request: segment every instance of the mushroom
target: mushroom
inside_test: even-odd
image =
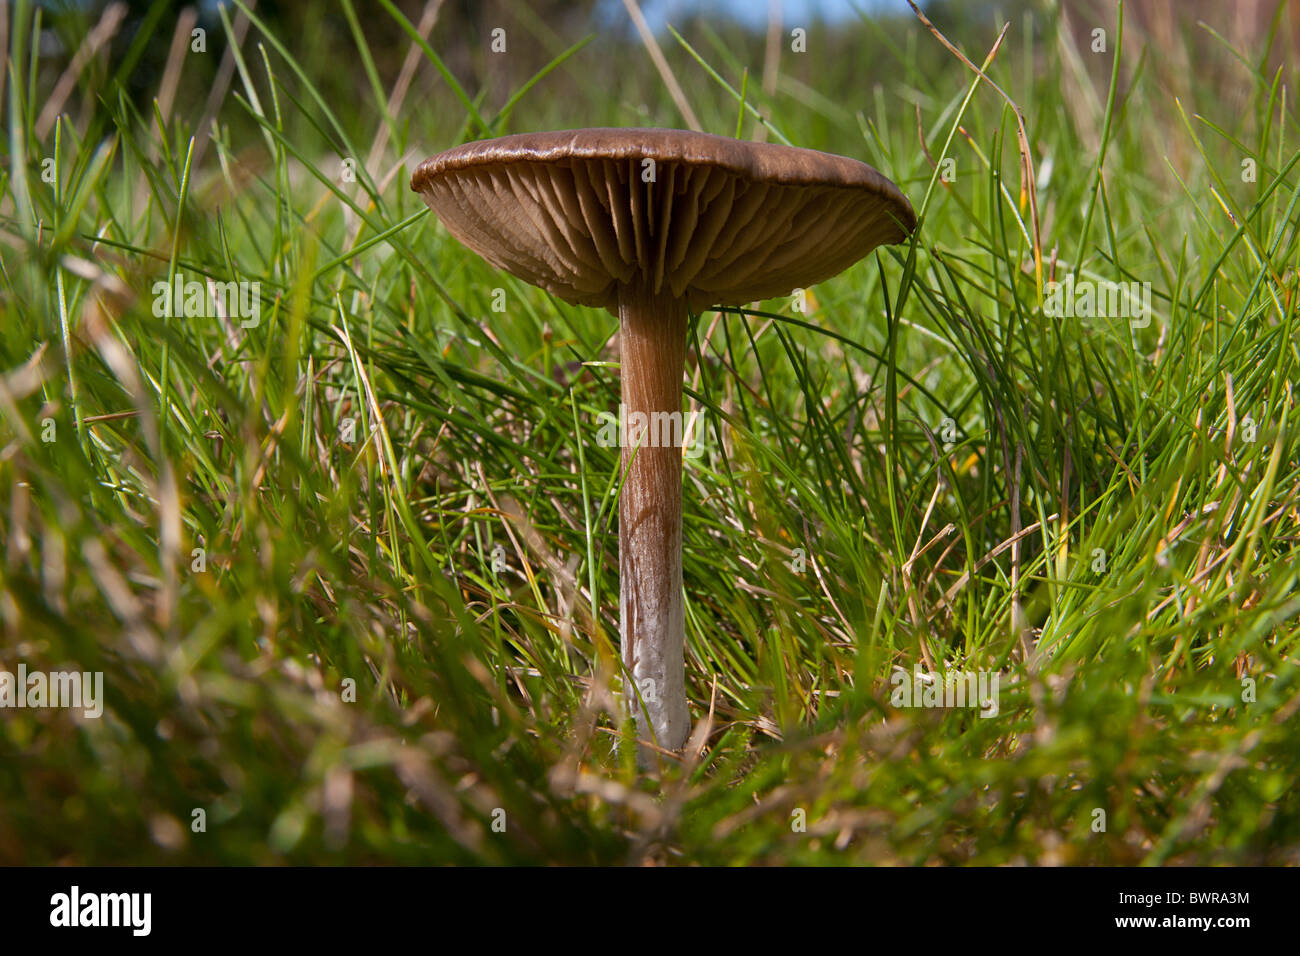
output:
[[[650,426],[622,440],[623,485],[619,505],[620,619],[623,664],[634,684],[626,695],[641,738],[672,752],[684,747],[691,726],[685,693],[684,614],[681,560],[682,450],[662,441],[664,423],[680,423],[688,312],[772,298],[834,276],[881,244],[901,242],[916,226],[916,214],[894,183],[862,162],[822,152],[677,130],[597,128],[515,135],[464,144],[428,159],[417,168],[410,182],[455,238],[494,265],[573,304],[606,308],[620,319],[621,420]]]

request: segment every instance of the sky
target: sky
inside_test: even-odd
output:
[[[658,32],[664,22],[682,19],[683,14],[699,12],[706,15],[729,16],[749,26],[758,28],[767,27],[770,0],[640,0],[640,4],[647,21]],[[783,25],[790,28],[818,19],[831,24],[848,22],[858,17],[855,7],[869,14],[881,10],[896,12],[907,9],[906,0],[781,0]],[[615,7],[622,13],[622,4],[617,0],[606,0],[607,5]]]

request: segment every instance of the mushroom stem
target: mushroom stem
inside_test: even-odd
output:
[[[641,738],[668,750],[681,750],[690,732],[684,673],[684,615],[681,552],[682,506],[682,384],[686,347],[687,305],[666,289],[656,294],[639,283],[619,286],[621,391],[624,421],[622,448],[623,485],[620,502],[619,541],[620,565],[620,623],[624,671],[636,683],[624,692]],[[642,750],[642,762],[653,762],[652,751]]]

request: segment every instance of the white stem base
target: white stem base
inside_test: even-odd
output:
[[[662,445],[663,432],[652,425],[634,448],[625,433],[622,460],[625,474],[620,503],[620,622],[625,679],[636,682],[625,691],[630,712],[636,717],[639,737],[667,750],[682,750],[690,733],[690,718],[685,695],[685,652],[681,544],[682,448]],[[667,295],[655,295],[634,287],[624,287],[620,300],[621,390],[627,417],[642,411],[652,423],[656,412],[668,412],[680,423],[687,320],[686,303]],[[653,766],[655,751],[642,747],[641,763]]]

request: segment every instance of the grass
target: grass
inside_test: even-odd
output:
[[[594,442],[600,414],[618,408],[616,320],[569,306],[492,269],[452,240],[406,186],[416,161],[459,141],[513,130],[683,123],[635,39],[545,35],[547,65],[527,84],[464,89],[443,61],[457,36],[344,2],[336,35],[287,31],[238,5],[225,8],[206,59],[179,50],[144,99],[124,89],[132,53],[173,30],[170,12],[149,19],[124,57],[90,54],[48,131],[38,125],[66,65],[39,56],[42,27],[83,45],[95,23],[19,3],[8,10],[4,169],[0,187],[0,669],[102,671],[106,705],[97,721],[66,710],[6,710],[0,723],[0,862],[85,863],[1300,863],[1297,636],[1300,449],[1296,399],[1300,181],[1294,70],[1269,66],[1276,31],[1244,49],[1190,24],[1177,40],[1211,66],[1172,78],[1142,28],[1109,13],[1106,53],[1094,53],[1053,10],[1027,6],[1003,25],[930,18],[971,62],[967,66],[915,17],[866,20],[823,40],[856,55],[807,60],[786,52],[776,85],[762,86],[763,41],[700,19],[659,40],[704,129],[752,136],[762,116],[771,138],[864,158],[898,182],[922,216],[917,236],[812,289],[802,314],[786,299],[692,317],[686,393],[706,424],[704,454],[686,461],[684,535],[688,697],[708,736],[662,779],[641,775],[617,742],[617,451]],[[999,712],[892,706],[891,675],[915,667],[1000,673]],[[1150,283],[1150,321],[1051,314],[1049,281]],[[256,283],[257,308],[167,316],[154,302],[175,280]],[[1025,176],[1015,108],[1023,113],[1032,172]]]

